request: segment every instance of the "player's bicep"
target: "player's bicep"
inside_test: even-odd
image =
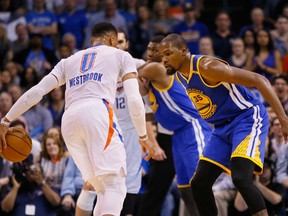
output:
[[[220,60],[213,58],[207,57],[203,58],[202,58],[199,64],[199,70],[203,79],[204,79],[206,83],[211,85],[215,85],[221,82],[233,83],[235,84],[247,86],[249,87],[256,86],[258,80],[260,75],[250,71],[230,66],[230,65]]]

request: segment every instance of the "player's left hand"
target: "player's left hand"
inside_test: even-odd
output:
[[[147,139],[143,140],[139,140],[140,143],[144,152],[147,154],[147,155],[143,158],[147,161],[151,159],[154,155],[155,154],[155,150],[154,145],[150,142],[149,141],[148,137]]]
[[[9,128],[7,126],[0,124],[0,152],[2,152],[5,147],[6,149],[7,145],[6,141],[5,136],[8,131]]]

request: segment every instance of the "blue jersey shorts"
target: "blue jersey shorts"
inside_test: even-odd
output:
[[[174,160],[174,164],[176,173],[178,187],[181,188],[188,187],[191,185],[189,183],[195,172],[200,156],[205,144],[209,139],[211,135],[211,127],[206,123],[200,124],[198,120],[196,120],[180,130],[174,131],[174,135],[172,137],[172,148]],[[200,122],[205,121],[201,119]]]
[[[254,173],[258,174],[262,173],[265,151],[266,139],[268,134],[269,124],[269,119],[265,109],[263,105],[256,105],[242,113],[229,122],[225,124],[219,125],[215,125],[211,138],[204,148],[203,153],[200,158],[201,160],[205,160],[210,162],[222,168],[229,174],[231,174],[230,167],[231,169],[231,158],[235,157],[239,157],[246,158],[250,160],[256,164]]]

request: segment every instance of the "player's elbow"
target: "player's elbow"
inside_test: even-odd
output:
[[[269,86],[271,85],[269,80],[266,77],[256,73],[252,74],[255,76],[253,78],[254,82],[254,86],[251,87],[257,87],[255,88],[260,89],[264,86]]]
[[[139,93],[139,95],[138,97],[133,95],[127,96],[127,101],[128,107],[131,117],[135,118],[139,118],[143,115],[145,114],[145,110],[143,102],[141,97]]]

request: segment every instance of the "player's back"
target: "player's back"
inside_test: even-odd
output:
[[[80,51],[68,58],[63,60],[59,63],[56,66],[51,73],[56,74],[57,78],[60,79],[60,84],[66,83],[66,91],[65,95],[66,101],[66,109],[72,104],[80,101],[83,99],[89,99],[93,98],[104,99],[110,103],[114,103],[118,77],[122,78],[127,72],[136,72],[136,68],[133,60],[129,62],[131,56],[128,53],[110,46],[102,45],[97,45],[82,51]]]

